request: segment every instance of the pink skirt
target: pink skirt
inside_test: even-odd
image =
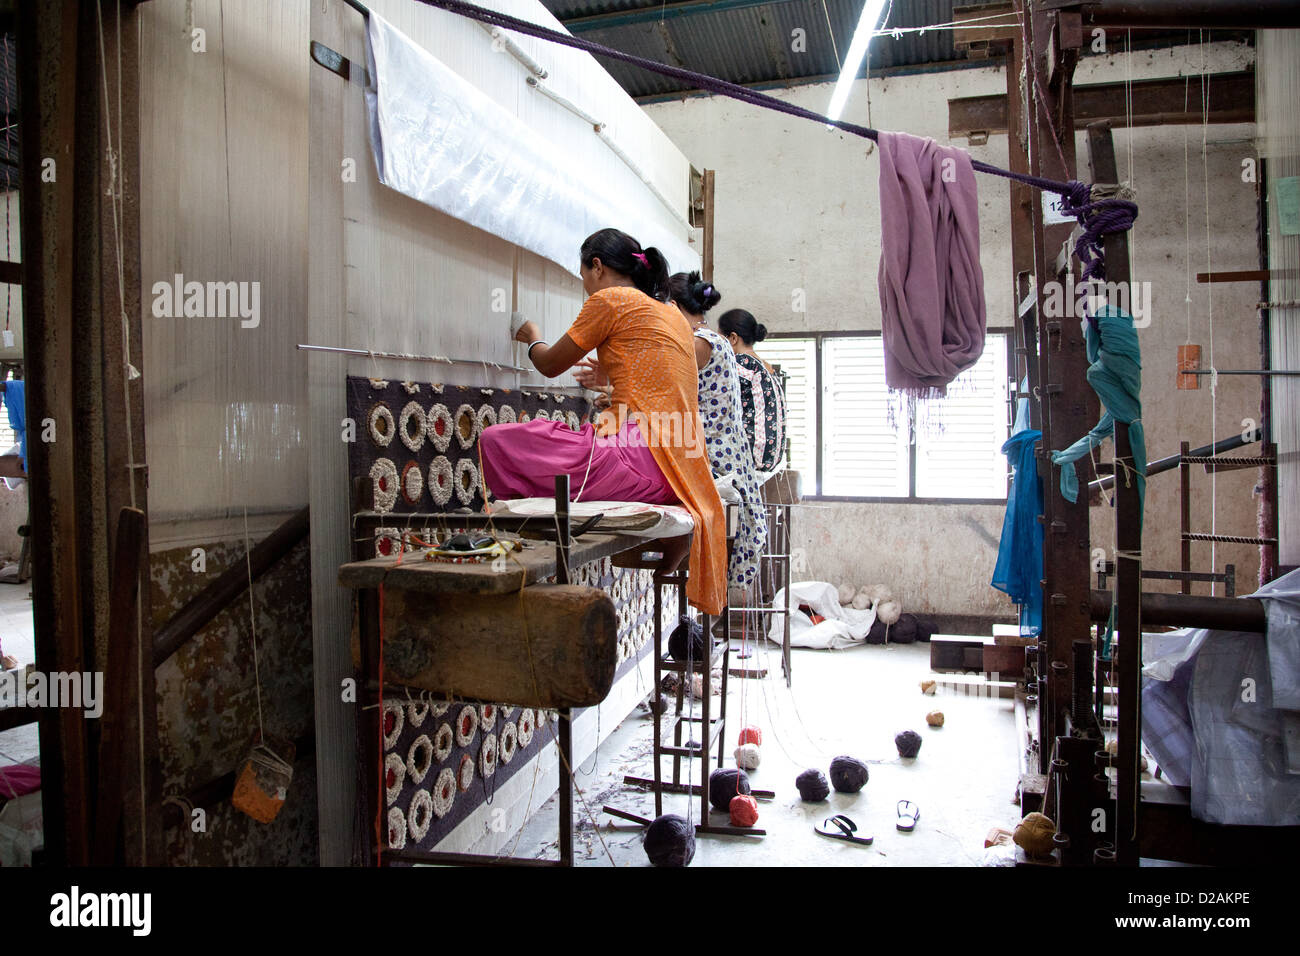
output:
[[[523,423],[502,423],[485,428],[479,439],[483,475],[489,492],[498,499],[554,496],[554,478],[560,474],[569,474],[571,498],[587,501],[631,501],[658,504],[679,503],[633,420],[627,422],[615,436],[599,439],[592,424],[585,424],[577,433],[561,422],[536,419]]]

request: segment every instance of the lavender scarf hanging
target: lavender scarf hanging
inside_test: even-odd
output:
[[[879,282],[887,386],[915,398],[942,396],[955,376],[976,363],[983,351],[986,317],[979,252],[978,200],[971,161],[968,152],[906,133],[879,132],[882,241]]]

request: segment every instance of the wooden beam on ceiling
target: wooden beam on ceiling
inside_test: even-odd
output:
[[[1127,87],[1123,82],[1075,86],[1073,90],[1075,127],[1081,129],[1092,123],[1106,121],[1118,126],[1130,125],[1134,127],[1174,124],[1200,124],[1205,117],[1202,79],[1199,75],[1190,77],[1135,81]],[[1250,123],[1255,121],[1255,74],[1249,71],[1208,76],[1209,123]],[[949,101],[949,136],[1007,133],[1007,100],[1004,94],[953,99]],[[1126,95],[1131,90],[1131,103]]]

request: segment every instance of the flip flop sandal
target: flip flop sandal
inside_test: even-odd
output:
[[[873,844],[874,836],[857,836],[857,825],[845,815],[839,814],[825,820],[821,826],[814,826],[815,832],[826,837],[866,846]],[[829,829],[832,823],[837,830]]]
[[[920,817],[920,807],[905,799],[899,801],[897,805],[898,820],[896,826],[897,830],[904,832],[913,832]]]

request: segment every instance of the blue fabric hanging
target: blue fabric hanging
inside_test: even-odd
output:
[[[1042,485],[1035,462],[1035,448],[1043,435],[1039,430],[1026,429],[1016,433],[1003,444],[1002,451],[1014,469],[997,559],[991,585],[1007,594],[1020,608],[1021,635],[1034,636],[1041,632],[1043,603],[1041,582],[1044,573],[1043,528],[1037,517],[1042,513]]]
[[[1060,487],[1062,495],[1071,503],[1077,500],[1079,488],[1077,475],[1073,463],[1114,433],[1115,420],[1129,425],[1129,440],[1134,459],[1139,497],[1139,521],[1143,513],[1147,456],[1141,417],[1141,366],[1138,336],[1131,314],[1108,304],[1088,319],[1085,331],[1085,345],[1090,366],[1086,377],[1102,402],[1104,414],[1092,431],[1063,451],[1052,453],[1052,461],[1061,466]],[[1116,474],[1116,481],[1128,481],[1128,475]]]
[[[25,381],[16,379],[5,382],[4,402],[8,413],[9,424],[14,431],[20,447],[20,451],[24,472],[28,472],[27,455],[27,440],[25,420]]]

